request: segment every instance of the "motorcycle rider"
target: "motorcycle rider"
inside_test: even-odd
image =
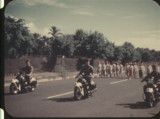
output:
[[[93,76],[93,69],[94,71],[93,66],[90,65],[90,61],[87,59],[85,62],[85,63],[82,67],[79,74],[78,73],[77,77],[80,75],[82,75],[85,80],[86,80],[89,85],[90,90],[92,86],[91,84],[91,80]]]
[[[157,85],[159,87],[158,90],[159,94],[160,92],[160,74],[158,71],[157,73],[156,66],[154,65],[152,65],[152,72],[147,75],[141,82],[147,81],[146,82],[150,79],[153,78],[153,83]],[[143,88],[144,92],[147,87],[145,85]],[[154,89],[155,91],[155,86]]]
[[[26,61],[26,66],[22,68],[23,73],[24,71],[25,77],[25,79],[29,84],[32,77],[33,70],[33,66],[31,64],[29,59],[27,60]]]

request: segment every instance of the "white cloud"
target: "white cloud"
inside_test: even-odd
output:
[[[48,27],[42,28],[38,28],[33,22],[29,22],[25,25],[28,27],[32,34],[33,33],[39,33],[40,35],[44,35],[49,36],[48,31],[49,33],[49,31]]]
[[[142,36],[147,38],[150,39],[156,39],[160,41],[160,30],[143,30],[145,31],[141,31],[137,32],[139,31],[135,32],[135,34],[137,37],[141,36],[142,38]]]
[[[129,20],[127,19],[138,18],[145,17],[147,15],[141,14],[132,14],[134,15],[128,15],[120,17],[123,19]]]
[[[112,40],[113,41],[114,41],[116,45],[121,45],[125,42],[128,41],[126,42],[131,42],[135,47],[146,48],[158,50],[160,51],[160,31],[158,28],[157,30],[155,29],[151,30],[149,30],[135,31],[131,32],[133,33],[127,34],[117,34],[113,33],[110,37]]]
[[[160,36],[160,30],[143,30],[145,31],[141,31],[141,33],[146,34],[159,34]],[[138,33],[140,32],[135,32]]]
[[[141,47],[146,48],[158,50],[160,51],[160,47],[159,49],[160,44],[160,40],[155,39],[157,38],[145,37],[141,37],[139,38],[130,38],[131,42],[137,47]]]
[[[20,1],[22,2],[26,5],[31,6],[39,5],[39,4],[51,6],[54,6],[62,8],[67,8],[67,5],[63,3],[61,3],[56,0],[22,0],[24,1]]]
[[[78,10],[76,11],[71,12],[75,15],[79,15],[88,16],[93,16],[95,15],[91,12]]]
[[[138,35],[127,37],[125,37],[125,39],[127,39],[128,42],[130,42],[136,47],[146,48],[158,50],[160,51],[160,46],[159,48],[160,44],[160,36],[157,34],[140,34],[142,35]],[[114,41],[119,45],[122,45],[126,40],[124,40],[124,38],[120,38],[118,42]]]
[[[33,32],[37,31],[37,28],[33,22],[30,22],[25,25]]]
[[[104,13],[104,15],[109,16],[116,16],[116,14],[107,12],[108,13]]]

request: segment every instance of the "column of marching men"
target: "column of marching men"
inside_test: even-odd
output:
[[[142,63],[136,62],[131,62],[124,64],[123,64],[119,62],[100,61],[99,61],[96,69],[97,71],[97,76],[100,77],[117,78],[121,78],[119,79],[123,78],[134,79],[143,78],[148,74],[152,72],[152,66],[153,64],[156,65],[157,71],[160,72],[160,63],[154,62],[145,63],[141,62]]]

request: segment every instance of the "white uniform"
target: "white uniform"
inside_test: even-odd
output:
[[[137,65],[135,63],[134,68],[134,78],[139,78],[139,69]]]
[[[116,77],[116,64],[111,65],[113,66],[112,69],[113,77]]]
[[[146,75],[146,69],[144,65],[141,65],[142,73],[142,77],[143,79]]]
[[[116,76],[119,77],[120,75],[120,65],[118,63],[116,66]]]
[[[148,72],[148,74],[152,72],[153,70],[151,65],[150,64],[147,68]]]
[[[157,72],[160,73],[160,66],[158,64],[157,67]]]
[[[106,76],[106,66],[105,62],[102,66],[102,72],[103,76]]]
[[[121,77],[125,77],[125,72],[124,68],[122,64],[120,64],[120,75]]]
[[[130,69],[130,65],[128,63],[126,67],[126,74],[128,79],[129,77],[130,73],[129,75]]]
[[[110,67],[110,77],[113,77],[113,65],[111,63],[109,67]]]
[[[110,75],[110,64],[107,64],[106,67],[106,74],[108,78]]]
[[[132,65],[130,66],[131,74],[131,78],[135,77],[134,76],[134,66]]]
[[[98,68],[97,72],[98,76],[100,76],[102,71],[102,64],[100,63],[98,64]]]

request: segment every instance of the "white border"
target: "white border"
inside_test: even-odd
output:
[[[0,0],[0,8],[1,10],[4,6],[4,0]]]
[[[3,109],[0,108],[0,119],[4,119],[4,113]]]

